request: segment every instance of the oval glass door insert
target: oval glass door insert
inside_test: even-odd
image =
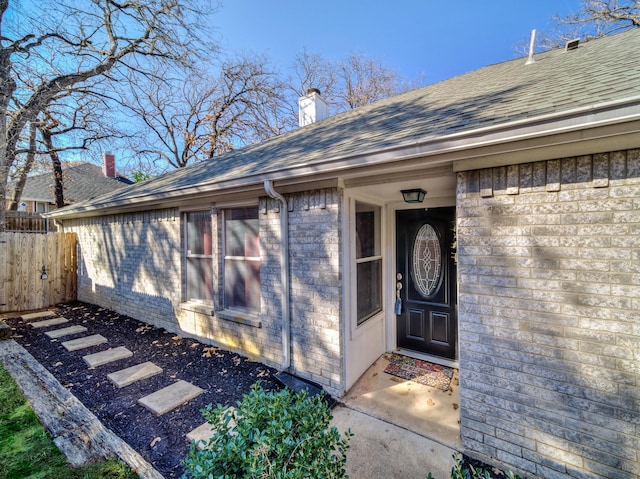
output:
[[[416,289],[423,297],[428,298],[434,294],[437,290],[441,280],[442,266],[442,258],[440,242],[436,232],[432,226],[428,224],[424,224],[419,230],[414,241],[412,253],[412,278]]]

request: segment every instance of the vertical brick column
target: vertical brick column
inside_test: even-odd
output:
[[[640,475],[640,315],[640,149],[459,173],[457,191],[461,401],[461,432],[464,445],[470,454],[543,477],[635,478]]]

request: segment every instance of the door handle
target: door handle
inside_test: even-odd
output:
[[[396,278],[397,282],[396,283],[396,298],[394,308],[394,313],[399,316],[402,312],[402,305],[401,292],[403,285],[401,281],[403,277],[401,273],[397,273]]]

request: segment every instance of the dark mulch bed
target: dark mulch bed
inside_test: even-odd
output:
[[[238,355],[178,336],[163,329],[152,327],[136,320],[99,307],[79,302],[74,302],[50,308],[71,321],[66,324],[36,330],[16,317],[5,320],[14,329],[13,338],[26,349],[110,429],[135,449],[167,478],[178,477],[183,473],[181,462],[189,449],[185,434],[204,422],[200,410],[209,404],[234,405],[258,379],[266,391],[280,388],[273,376],[276,370]],[[159,417],[137,404],[138,399],[173,383],[181,378],[205,390],[204,394],[184,405]],[[162,374],[119,389],[106,378],[108,374],[147,361],[152,361],[163,369]],[[118,346],[124,346],[134,353],[132,357],[89,370],[82,356]],[[60,343],[86,334],[100,334],[109,340],[108,344],[69,353]],[[82,325],[88,328],[87,333],[51,340],[45,335],[46,331],[71,325]]]

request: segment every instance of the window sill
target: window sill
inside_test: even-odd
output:
[[[209,316],[215,316],[214,304],[200,301],[188,301],[186,302],[179,303],[178,307],[183,310],[192,311],[201,314]]]
[[[262,327],[261,320],[256,316],[250,313],[238,311],[231,310],[227,309],[227,310],[218,311],[217,315],[219,318],[241,324],[247,325],[253,327],[260,328]]]

